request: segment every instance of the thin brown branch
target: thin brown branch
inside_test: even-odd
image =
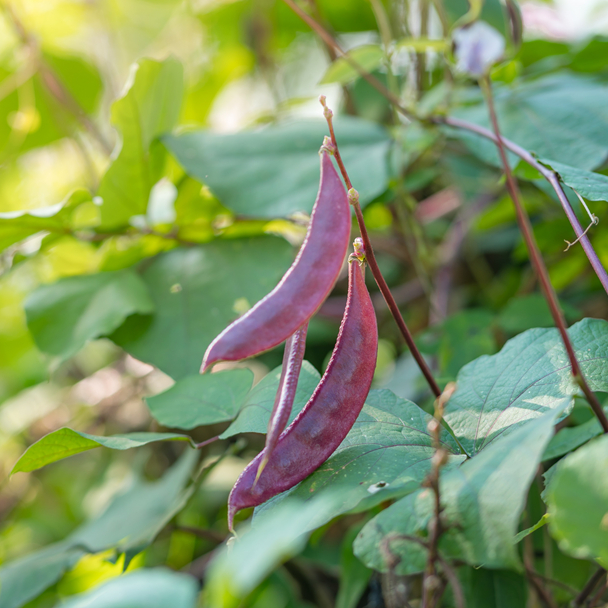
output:
[[[589,608],[593,608],[598,605],[598,603],[601,599],[605,593],[608,588],[608,579],[604,577],[604,582],[599,588],[595,595],[591,599],[589,602]]]
[[[554,321],[561,335],[571,366],[573,377],[583,392],[600,423],[605,433],[608,433],[608,420],[599,402],[588,385],[576,356],[572,343],[568,334],[565,319],[549,277],[549,274],[535,239],[530,220],[526,210],[522,203],[518,187],[510,167],[503,142],[501,137],[489,77],[482,82],[501,160],[506,178],[507,189],[514,204],[516,210],[518,222],[528,250],[532,264],[551,312]]]
[[[590,578],[575,599],[573,604],[575,608],[579,608],[583,606],[585,602],[594,590],[602,578],[606,573],[605,569],[600,567]]]
[[[349,192],[349,199],[354,209],[362,239],[365,247],[365,255],[371,271],[393,317],[412,354],[435,396],[440,397],[441,391],[428,365],[419,351],[388,286],[377,263],[358,199],[358,194],[353,186],[340,154],[333,126],[333,112],[326,106],[325,98],[321,96],[320,100],[324,108],[324,113],[330,133],[331,143],[331,149],[337,162]]]

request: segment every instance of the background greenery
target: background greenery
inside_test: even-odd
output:
[[[278,380],[280,349],[212,375],[197,376],[203,353],[213,337],[272,288],[292,262],[318,187],[318,149],[327,130],[316,97],[324,93],[335,112],[338,143],[361,201],[380,264],[407,321],[441,382],[486,379],[497,413],[510,406],[515,379],[522,394],[561,367],[557,332],[548,329],[552,320],[532,272],[492,144],[466,132],[399,118],[381,95],[329,51],[284,3],[267,0],[44,0],[0,3],[0,608],[81,606],[83,592],[93,593],[93,606],[269,606],[404,606],[403,588],[414,607],[420,594],[420,556],[409,544],[398,567],[388,571],[377,546],[384,532],[416,533],[429,522],[422,483],[433,448],[425,433],[433,401],[370,278],[380,331],[377,373],[358,433],[351,434],[334,458],[294,491],[291,498],[315,496],[308,506],[277,500],[264,508],[271,511],[229,557],[218,548],[226,537],[227,494],[246,462],[259,451]],[[474,460],[446,476],[446,495],[461,526],[446,542],[446,555],[487,569],[458,568],[469,606],[544,606],[520,561],[561,585],[547,584],[557,605],[567,605],[594,571],[594,560],[607,565],[605,465],[608,447],[603,437],[562,458],[601,432],[566,374],[534,396],[552,401],[550,414],[518,413],[509,419],[510,436],[492,446],[495,419],[463,388],[446,419]],[[545,40],[530,32],[514,41],[508,16],[499,1],[486,0],[481,16],[507,38],[506,58],[491,71],[502,132],[560,172],[564,182],[584,196],[600,222],[588,233],[604,266],[608,266],[608,177],[608,39]],[[376,0],[319,0],[301,3],[419,117],[445,113],[488,126],[487,109],[477,85],[455,69],[448,30],[468,12],[460,0],[418,4]],[[574,234],[555,196],[537,172],[512,159],[537,238],[569,322],[608,318],[608,299],[579,245],[563,251]],[[345,273],[311,325],[295,410],[303,408],[330,356],[345,302]],[[608,331],[601,320],[577,323],[571,331],[579,356],[597,355],[584,366],[594,390],[608,393]],[[356,462],[335,492],[319,492],[335,462]],[[542,525],[515,546],[509,536],[538,522]],[[370,455],[369,444],[391,441],[380,461]],[[502,376],[509,356],[528,374]],[[572,190],[566,189],[584,227],[590,221]],[[561,432],[550,442],[553,426],[572,401]],[[454,466],[464,457],[446,432]],[[481,508],[498,495],[503,511],[489,512]],[[188,446],[219,435],[221,439],[195,452]],[[481,520],[493,541],[488,547],[478,539]],[[556,479],[544,496],[543,473]],[[443,605],[455,605],[449,591]]]

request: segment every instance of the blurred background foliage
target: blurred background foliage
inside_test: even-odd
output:
[[[197,373],[206,346],[223,327],[271,289],[290,264],[316,193],[318,148],[325,132],[317,99],[323,93],[337,115],[337,137],[361,198],[380,264],[419,343],[442,381],[452,380],[463,365],[484,354],[496,353],[508,338],[528,328],[553,325],[530,268],[511,205],[500,182],[494,149],[468,135],[396,117],[385,99],[336,58],[284,3],[268,0],[3,0],[0,4],[0,485],[0,565],[67,538],[99,514],[135,477],[141,485],[193,470],[181,442],[157,443],[131,451],[97,450],[33,473],[8,474],[27,446],[64,425],[97,436],[138,431],[164,431],[161,418],[153,419],[144,400]],[[544,158],[603,174],[608,149],[606,7],[588,5],[589,22],[568,22],[569,4],[523,5],[524,41],[515,40],[492,74],[504,133]],[[398,92],[418,116],[448,112],[482,124],[488,121],[478,88],[454,70],[445,31],[467,12],[466,2],[421,3],[375,0],[313,0],[304,3],[374,75]],[[26,606],[46,607],[118,575],[131,557],[129,568],[164,565],[203,577],[210,552],[226,535],[226,495],[246,462],[263,444],[258,434],[206,446],[202,463],[214,465],[170,521],[153,520],[155,542],[129,546],[100,541],[91,555],[71,545],[53,582]],[[361,519],[350,516],[314,533],[301,555],[273,573],[248,596],[246,606],[329,606],[342,575],[341,607],[355,606],[371,573],[354,558],[343,534]],[[579,246],[564,252],[564,239],[573,240],[572,229],[551,192],[532,170],[517,166],[524,198],[568,320],[608,316],[606,296]],[[430,401],[415,366],[403,346],[378,293],[374,291],[381,336],[375,385],[422,404]],[[321,372],[331,352],[345,300],[344,276],[310,327],[306,358]],[[604,265],[608,265],[608,212],[602,198],[591,207],[600,220],[589,234]],[[509,37],[510,22],[500,2],[487,0],[482,17]],[[273,351],[245,364],[257,382],[280,363],[281,352]],[[210,426],[193,425],[192,437],[199,443],[224,431],[231,417]],[[168,514],[183,498],[183,479],[166,496]],[[136,520],[149,499],[141,493],[124,516]],[[361,604],[372,606],[380,584],[374,577]],[[589,569],[571,567],[569,584],[580,585]],[[590,221],[573,195],[582,224]]]

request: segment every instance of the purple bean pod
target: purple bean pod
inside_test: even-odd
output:
[[[307,323],[292,335],[286,342],[280,381],[271,416],[269,421],[264,452],[264,457],[260,462],[257,473],[258,478],[275,448],[281,434],[287,425],[292,410],[305,351],[308,325]]]
[[[330,362],[311,398],[289,427],[282,433],[268,462],[256,482],[258,468],[265,456],[265,449],[246,467],[231,491],[228,503],[228,523],[232,531],[235,513],[242,509],[259,505],[276,495],[291,488],[304,479],[326,461],[344,439],[355,422],[363,406],[371,385],[376,363],[378,339],[376,317],[369,293],[365,285],[364,271],[357,261],[349,263],[349,288],[347,302],[338,337]]]
[[[321,149],[321,174],[319,191],[312,213],[306,237],[295,261],[274,289],[245,314],[230,325],[212,342],[205,354],[201,368],[201,373],[218,361],[232,361],[248,358],[270,349],[283,342],[310,319],[330,293],[339,275],[348,247],[351,225],[350,207],[345,189],[326,151]]]

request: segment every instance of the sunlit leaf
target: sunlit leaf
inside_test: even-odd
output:
[[[574,397],[580,390],[572,377],[568,359],[557,329],[534,329],[523,333],[507,342],[501,351],[495,355],[482,357],[465,366],[458,375],[457,382],[458,388],[446,406],[445,418],[467,452],[472,455],[502,435],[513,431],[521,425],[563,404],[571,404]],[[570,327],[569,334],[582,369],[592,390],[608,391],[608,322],[596,319],[586,319]]]
[[[93,435],[67,428],[61,428],[46,435],[30,446],[13,467],[12,473],[33,471],[57,461],[94,448],[103,447],[119,450],[125,450],[143,446],[155,441],[192,441],[188,436],[171,433],[158,433],[138,432],[105,437]]]
[[[143,60],[133,67],[125,95],[114,103],[112,110],[112,122],[121,133],[121,143],[115,159],[102,179],[97,194],[102,201],[101,210],[101,227],[108,229],[116,228],[126,224],[131,216],[145,213],[151,190],[160,177],[154,164],[159,162],[150,152],[151,143],[161,134],[171,131],[177,122],[182,100],[183,79],[182,66],[176,59],[171,58],[161,62]]]

